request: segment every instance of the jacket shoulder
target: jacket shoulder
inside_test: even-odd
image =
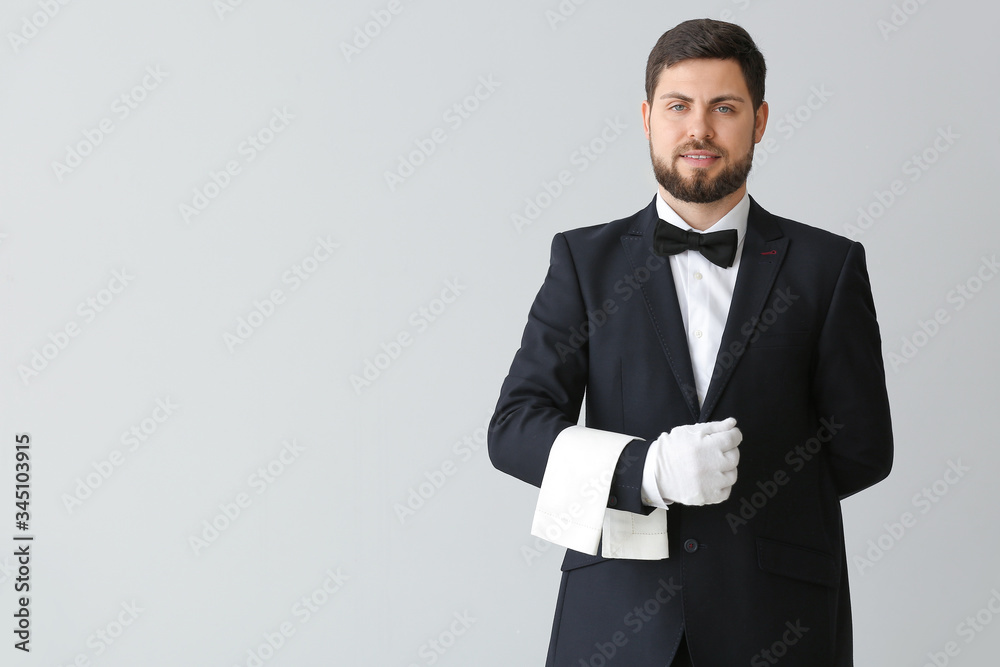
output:
[[[790,219],[772,215],[772,218],[789,238],[820,245],[830,248],[841,248],[845,250],[856,242],[846,237],[818,227]]]
[[[854,247],[864,253],[859,243],[839,234],[814,226],[770,213],[753,202],[751,209],[751,218],[756,220],[759,228],[766,238],[787,237],[790,242],[790,250],[794,249],[795,256],[808,262],[816,262],[841,264]]]
[[[648,216],[649,206],[631,215],[604,223],[570,229],[559,233],[557,237],[562,235],[572,249],[583,248],[597,248],[618,244],[621,237],[631,232],[636,233],[640,232],[647,221],[644,219]]]

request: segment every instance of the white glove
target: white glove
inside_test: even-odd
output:
[[[737,481],[738,447],[743,438],[733,417],[721,421],[678,426],[668,433],[664,432],[649,447],[644,467],[642,487],[645,504],[658,507],[665,507],[672,502],[688,505],[717,504],[729,498],[732,485]]]

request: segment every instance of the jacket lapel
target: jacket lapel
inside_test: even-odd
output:
[[[751,198],[747,229],[738,273],[731,304],[709,388],[698,418],[700,422],[708,421],[712,412],[742,355],[746,348],[747,341],[763,309],[787,250],[788,241],[770,215]]]
[[[632,276],[639,285],[653,325],[676,381],[680,387],[693,419],[697,419],[699,414],[698,402],[689,350],[669,261],[653,253],[653,236],[657,219],[655,196],[650,205],[635,216],[635,220],[626,235],[622,236],[621,241],[632,268]]]

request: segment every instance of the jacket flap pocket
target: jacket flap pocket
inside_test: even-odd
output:
[[[757,537],[758,564],[760,568],[769,572],[812,583],[832,587],[837,585],[839,577],[839,569],[835,558],[830,554],[764,538]]]
[[[571,570],[607,560],[600,555],[600,548],[597,555],[592,555],[569,549],[567,549],[560,570],[565,571]]]

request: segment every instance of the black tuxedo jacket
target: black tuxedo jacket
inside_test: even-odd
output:
[[[497,469],[540,487],[551,444],[562,430],[577,423],[586,396],[586,426],[645,438],[627,444],[613,478],[608,507],[648,515],[639,495],[643,463],[650,442],[675,426],[735,417],[742,432],[738,479],[727,502],[704,506],[673,505],[667,510],[670,558],[656,561],[609,559],[567,550],[546,665],[556,667],[602,664],[638,667],[668,665],[683,631],[697,667],[782,664],[786,667],[852,666],[851,616],[840,500],[885,478],[892,464],[892,436],[879,334],[862,245],[845,238],[768,213],[752,200],[734,294],[713,376],[703,405],[698,405],[691,362],[669,262],[653,253],[652,241],[657,218],[655,200],[628,218],[555,235],[549,271],[530,311],[521,343],[503,387],[489,431],[489,455]]]

